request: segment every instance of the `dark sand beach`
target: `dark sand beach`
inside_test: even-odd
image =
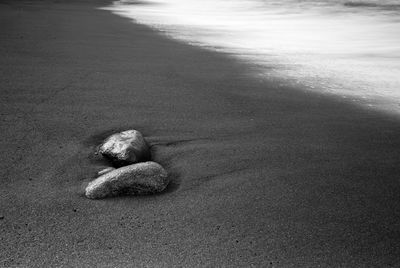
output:
[[[400,267],[400,119],[360,107],[329,97],[282,86],[273,81],[262,81],[250,77],[251,66],[228,57],[167,39],[148,28],[94,7],[106,6],[109,1],[4,1],[0,2],[0,113],[1,117],[0,204],[0,267],[250,267]],[[107,134],[131,128],[141,130],[151,145],[153,157],[171,173],[172,182],[165,193],[153,196],[114,198],[94,201],[83,197],[84,186],[107,164],[93,156],[94,149]]]

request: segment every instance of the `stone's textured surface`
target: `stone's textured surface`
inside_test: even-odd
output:
[[[116,169],[112,167],[108,167],[108,168],[103,169],[98,172],[98,174],[99,176],[114,170]]]
[[[144,161],[150,160],[150,152],[149,147],[140,132],[135,130],[128,130],[109,136],[100,146],[98,152],[104,156],[112,161],[114,165],[118,166],[122,166]]]
[[[88,184],[85,193],[88,198],[97,199],[114,196],[125,195],[142,195],[158,193],[165,189],[169,182],[168,174],[162,166],[157,163],[149,161],[151,162],[146,162],[134,164],[119,168],[104,174]]]

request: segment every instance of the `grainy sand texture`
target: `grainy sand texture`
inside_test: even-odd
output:
[[[95,7],[107,5],[108,1],[6,1],[0,2],[0,132],[0,267],[174,267],[393,267],[400,266],[400,164],[400,120],[321,95],[252,78],[250,65],[219,54],[170,40],[150,29]],[[173,180],[164,194],[142,197],[120,197],[94,201],[84,197],[83,189],[107,163],[93,155],[96,146],[109,134],[126,129],[140,129],[151,146],[153,160],[163,165]]]

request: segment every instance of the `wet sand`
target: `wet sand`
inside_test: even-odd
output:
[[[400,119],[364,109],[329,97],[282,86],[273,81],[262,81],[250,77],[251,66],[223,55],[203,50],[167,39],[148,28],[94,7],[105,5],[107,1],[3,1],[0,5],[0,94],[1,133],[0,186],[0,267],[159,267],[237,266],[278,267],[383,267],[400,265],[400,164]],[[130,128],[141,130],[151,145],[154,159],[166,167],[173,181],[164,194],[144,197],[124,197],[94,201],[84,198],[82,189],[106,163],[93,155],[94,147],[110,133]]]

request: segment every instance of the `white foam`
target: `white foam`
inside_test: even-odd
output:
[[[400,113],[400,22],[399,18],[400,0],[382,1],[347,1],[285,0],[275,1],[247,0],[159,0],[157,1],[145,1],[146,4],[131,4],[135,1],[117,1],[111,9],[114,13],[134,19],[136,22],[152,26],[163,31],[169,36],[192,44],[229,52],[236,56],[261,65],[271,65],[271,60],[281,66],[273,71],[269,68],[261,69],[262,75],[284,77],[294,81],[299,81],[313,90],[364,99],[363,103],[385,109],[389,107]]]

